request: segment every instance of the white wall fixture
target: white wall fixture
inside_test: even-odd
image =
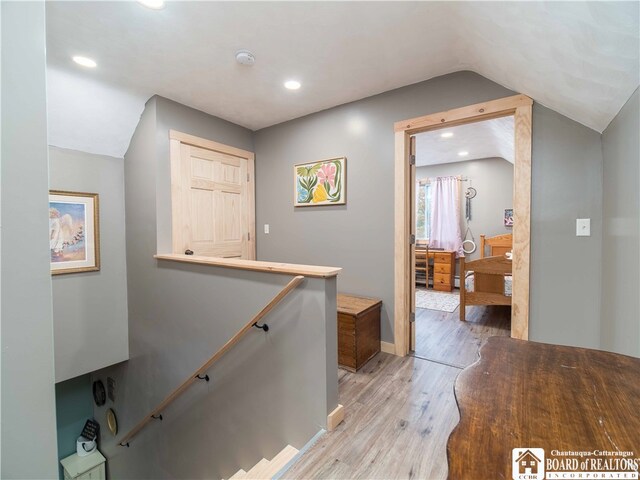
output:
[[[590,236],[590,218],[585,218],[587,219],[577,219],[576,222],[576,236]]]
[[[264,224],[264,232],[265,234],[269,234],[270,232],[270,225],[268,224]]]

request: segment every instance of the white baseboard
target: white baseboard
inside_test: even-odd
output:
[[[382,352],[391,354],[395,354],[395,344],[393,343],[381,341],[381,350]]]

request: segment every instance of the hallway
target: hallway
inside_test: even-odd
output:
[[[345,420],[336,430],[321,437],[282,478],[291,479],[408,479],[443,480],[447,478],[446,446],[449,435],[458,422],[459,416],[454,395],[454,382],[461,369],[478,360],[478,350],[490,335],[509,335],[509,309],[497,307],[469,307],[468,323],[457,320],[457,311],[451,314],[420,309],[419,320],[433,328],[434,334],[425,349],[432,361],[412,356],[402,357],[380,353],[355,374],[339,369],[339,394],[346,411]],[[440,321],[451,325],[451,329],[436,328]]]

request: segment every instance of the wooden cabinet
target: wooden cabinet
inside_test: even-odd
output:
[[[338,294],[337,299],[338,323],[338,362],[339,366],[354,372],[358,370],[380,350],[380,318],[382,301],[377,299],[342,294]]]
[[[67,480],[103,480],[106,478],[105,471],[105,458],[98,450],[86,456],[80,457],[76,453],[60,461],[63,467],[64,479]]]
[[[419,282],[422,280],[426,282],[428,287],[429,271],[433,272],[433,288],[436,290],[451,292],[454,287],[455,263],[456,255],[454,251],[438,250],[427,250],[426,248],[416,247],[415,253],[416,271],[416,281]]]

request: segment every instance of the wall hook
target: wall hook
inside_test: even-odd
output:
[[[210,380],[210,378],[208,374],[203,375],[205,376],[200,375],[196,375],[197,380],[198,379],[205,380],[207,382],[211,381]]]
[[[163,419],[163,418],[162,414],[158,414],[160,415],[152,415],[151,418],[160,420],[161,422]]]
[[[257,322],[252,325],[252,326],[263,330],[264,332],[268,332],[269,331],[269,327],[266,323],[262,325],[259,325]]]
[[[122,442],[118,444],[120,445],[120,446],[129,448],[130,444],[129,446],[129,442],[128,442],[125,444],[123,444]]]

